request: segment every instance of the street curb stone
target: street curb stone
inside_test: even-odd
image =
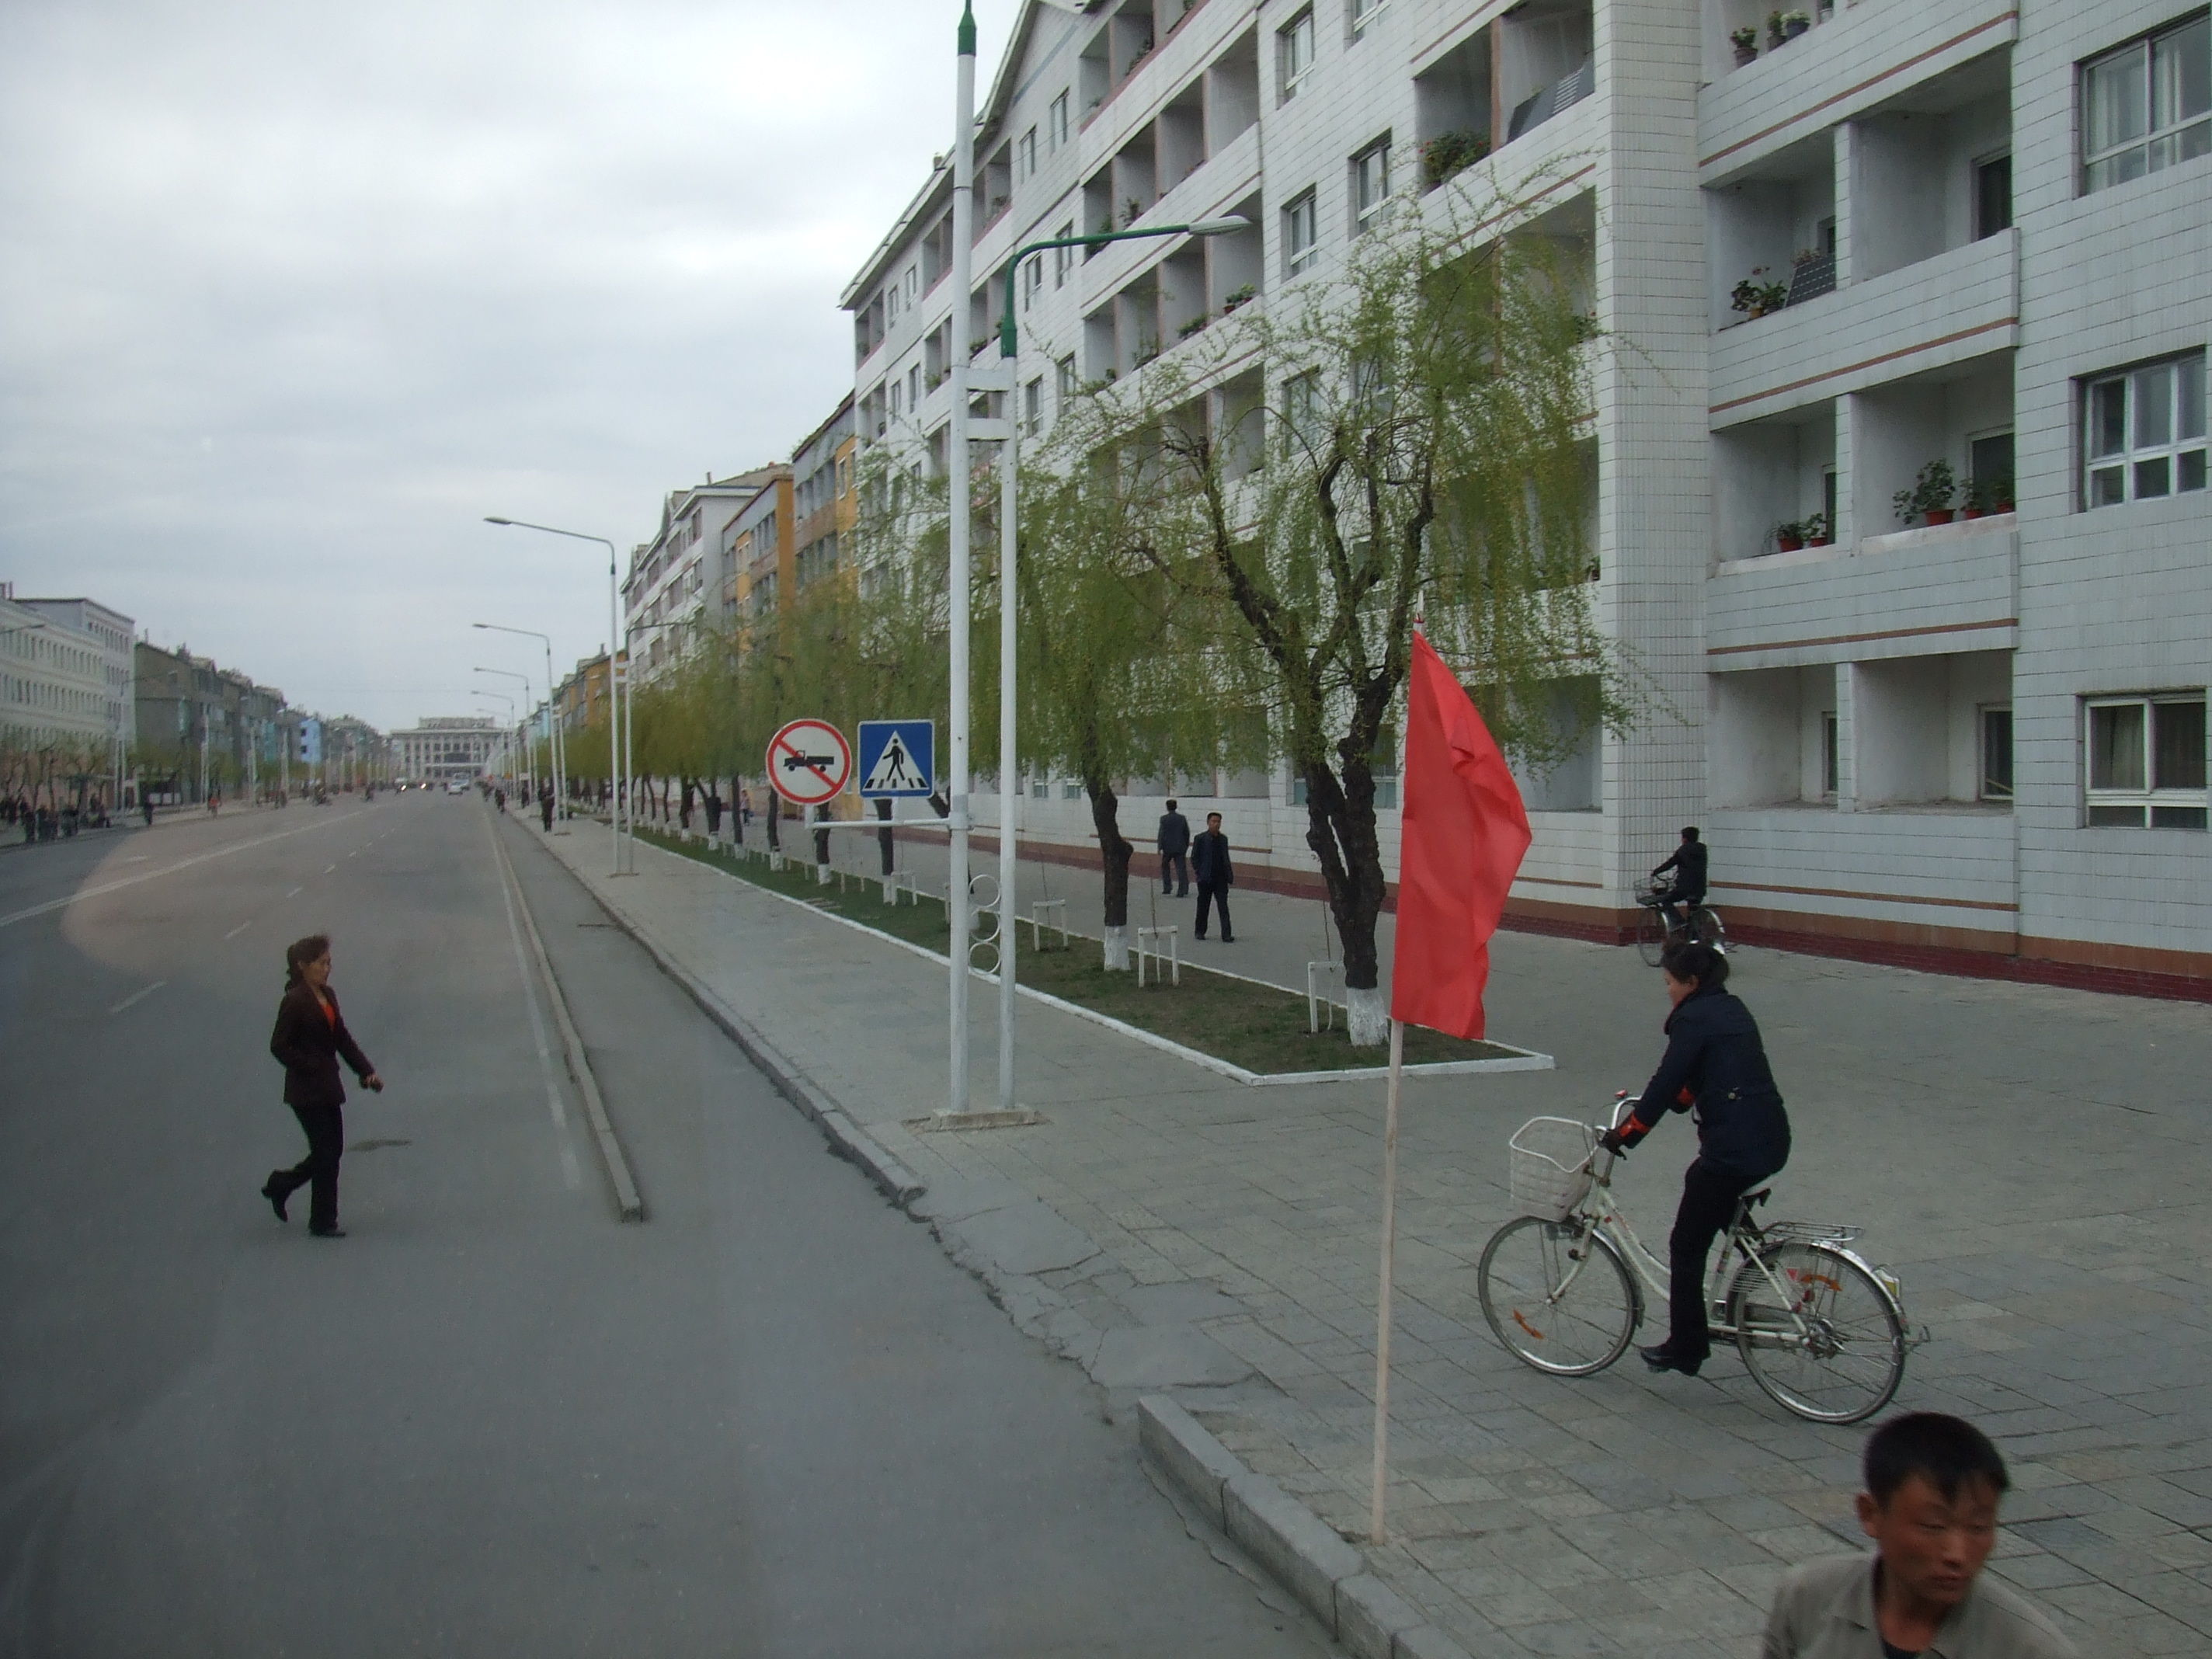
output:
[[[898,1159],[857,1123],[768,1039],[661,948],[647,930],[563,865],[560,866],[594,900],[613,924],[643,949],[662,972],[679,986],[710,1019],[734,1041],[791,1104],[818,1127],[836,1153],[859,1166],[892,1203],[903,1210],[926,1190],[924,1184]]]
[[[1138,1401],[1139,1444],[1160,1473],[1302,1602],[1358,1659],[1470,1659],[1465,1650],[1426,1622],[1417,1610],[1369,1571],[1363,1554],[1266,1476],[1251,1470],[1174,1400],[1163,1395],[1146,1395]]]

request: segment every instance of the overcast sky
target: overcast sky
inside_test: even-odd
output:
[[[851,385],[851,329],[836,296],[951,141],[955,0],[0,0],[0,573],[23,594],[88,595],[131,616],[160,645],[185,643],[325,714],[354,712],[389,730],[425,714],[496,708],[468,696],[477,664],[544,672],[538,647],[471,632],[477,619],[550,632],[562,667],[607,637],[605,559],[588,546],[483,525],[488,513],[594,531],[628,548],[654,533],[666,489],[787,456]],[[987,86],[1017,0],[976,0]]]

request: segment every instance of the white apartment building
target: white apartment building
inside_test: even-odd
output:
[[[416,727],[393,732],[386,741],[393,776],[427,782],[472,781],[482,775],[510,732],[495,716],[424,717]]]
[[[1131,374],[1192,332],[1346,260],[1379,211],[1465,217],[1494,197],[1540,192],[1539,229],[1585,249],[1594,310],[1599,612],[1653,690],[1643,722],[1527,787],[1537,837],[1511,902],[1516,924],[1614,939],[1632,915],[1631,887],[1695,823],[1713,846],[1714,896],[1735,935],[1931,965],[2212,995],[2205,702],[2212,667],[2203,359],[2212,322],[2212,104],[2206,10],[2162,0],[2020,8],[2003,0],[1867,0],[1809,6],[1771,37],[1764,0],[1099,0],[1080,15],[1029,4],[979,117],[975,292],[949,294],[951,170],[943,161],[843,297],[855,318],[860,437],[941,469],[950,353],[988,343],[1014,248],[1066,231],[1242,214],[1255,228],[1238,237],[1151,240],[1034,260],[1016,276],[1021,342],[1012,414],[1036,430],[1081,381]],[[1219,807],[1253,878],[1295,890],[1316,883],[1291,780],[1281,776],[1173,780],[1187,811]],[[1088,857],[1088,812],[1064,780],[1030,779],[1024,833],[1077,862]],[[1170,780],[1133,780],[1123,825],[1141,843]],[[1248,406],[1267,369],[1246,366],[1211,392],[1217,420]]]
[[[11,746],[32,751],[54,744],[66,744],[83,757],[100,757],[99,774],[108,780],[119,780],[135,734],[134,622],[88,599],[17,599],[12,583],[0,583],[0,731]]]
[[[690,648],[700,628],[720,624],[729,609],[723,598],[734,552],[732,529],[740,513],[775,479],[780,469],[770,466],[720,481],[709,477],[700,485],[672,491],[665,496],[659,533],[652,541],[635,547],[622,587],[625,628],[636,660],[638,684],[647,686],[669,672]]]

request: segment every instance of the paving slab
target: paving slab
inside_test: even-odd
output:
[[[2135,1637],[2164,1652],[2189,1614],[2179,1580],[2212,1559],[2212,1301],[2205,1289],[2212,1194],[2212,1009],[1740,949],[1735,985],[1760,1018],[1796,1131],[1775,1212],[1863,1226],[1863,1253],[1895,1269],[1931,1341],[1915,1352],[1896,1407],[1956,1410],[1988,1426],[2021,1477],[2000,1561],[2090,1651]],[[1204,1424],[1339,1534],[1364,1536],[1382,1088],[1357,1079],[1256,1091],[1026,1000],[1020,1008],[1018,1102],[1045,1121],[1005,1130],[917,1136],[905,1121],[944,1104],[945,968],[698,863],[641,846],[635,879],[578,868],[754,1024],[927,1188],[909,1208],[967,1249],[1017,1322],[1101,1377],[1149,1376],[1176,1353],[1231,1358],[1180,1391]],[[1488,1235],[1510,1217],[1504,1142],[1530,1115],[1597,1115],[1614,1088],[1637,1088],[1659,1055],[1664,998],[1629,951],[1510,933],[1495,941],[1489,999],[1493,1034],[1559,1057],[1556,1073],[1407,1080],[1402,1129],[1393,1546],[1364,1552],[1367,1570],[1448,1638],[1473,1653],[1753,1651],[1775,1577],[1790,1565],[1858,1547],[1850,1503],[1863,1430],[1820,1428],[1782,1414],[1725,1353],[1694,1382],[1623,1365],[1577,1382],[1539,1376],[1495,1344],[1476,1299],[1473,1267]],[[1316,905],[1240,893],[1237,944],[1203,958],[1298,988],[1322,938]],[[1694,1135],[1672,1120],[1629,1161],[1620,1190],[1647,1238],[1663,1237]],[[995,996],[974,978],[970,1107],[995,1107]],[[1568,1559],[1638,1591],[1603,1606],[1548,1579]],[[1096,875],[1024,867],[1024,884],[1068,896],[1078,926]],[[1659,1546],[1632,1577],[1590,1528]]]

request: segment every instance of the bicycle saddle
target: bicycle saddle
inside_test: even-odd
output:
[[[1771,1186],[1743,1193],[1739,1199],[1740,1206],[1746,1209],[1764,1206],[1771,1197]]]

